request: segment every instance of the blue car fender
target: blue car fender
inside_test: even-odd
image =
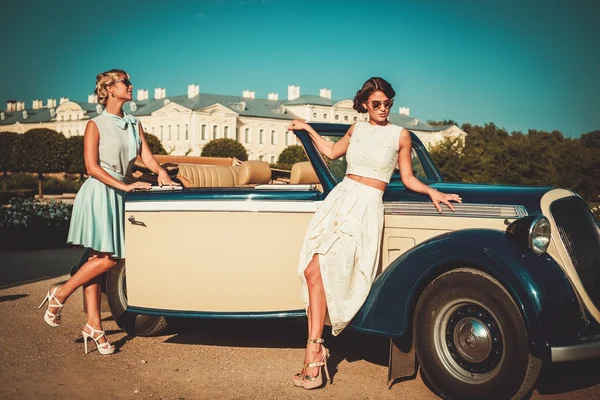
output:
[[[481,229],[469,229],[443,234],[420,244],[399,257],[376,279],[370,292],[362,307],[351,323],[352,328],[365,333],[387,336],[395,340],[412,343],[412,332],[413,312],[423,290],[437,277],[450,270],[458,268],[472,268],[488,274],[504,286],[521,312],[527,330],[531,353],[542,360],[550,359],[550,345],[565,344],[576,339],[578,330],[585,325],[576,295],[560,266],[548,255],[537,256],[513,238],[501,231]]]

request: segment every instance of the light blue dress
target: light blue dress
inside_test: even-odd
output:
[[[110,254],[114,258],[125,258],[124,233],[124,209],[126,192],[109,186],[91,176],[81,187],[74,202],[67,242],[76,245],[81,245],[97,251]],[[141,141],[139,136],[137,119],[130,115],[126,115],[122,118],[105,112],[91,120],[98,126],[99,136],[99,164],[108,174],[123,182],[131,181],[131,168],[141,148]]]

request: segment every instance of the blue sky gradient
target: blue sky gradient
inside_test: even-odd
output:
[[[571,137],[600,128],[600,74],[600,23],[600,1],[590,0],[404,0],[393,1],[293,0],[119,1],[25,1],[3,3],[0,10],[0,35],[2,39],[0,71],[0,106],[4,110],[6,99],[24,101],[30,109],[32,100],[64,97],[85,102],[94,89],[96,73],[113,68],[127,69],[136,89],[148,89],[151,97],[155,87],[165,87],[168,95],[186,94],[188,84],[200,84],[200,92],[239,95],[245,90],[255,90],[257,97],[266,98],[268,92],[278,92],[281,100],[286,98],[288,84],[300,85],[301,94],[318,94],[320,88],[330,88],[334,99],[352,98],[363,82],[371,76],[381,76],[391,82],[397,92],[395,110],[400,106],[410,107],[412,115],[423,120],[451,119],[478,124],[493,122],[509,131],[558,130]]]

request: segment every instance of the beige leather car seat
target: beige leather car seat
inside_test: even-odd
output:
[[[319,180],[310,162],[308,161],[293,164],[291,171],[290,180],[290,184],[320,184]]]
[[[271,179],[271,170],[268,164],[263,161],[244,161],[238,166],[203,165],[195,164],[179,164],[179,172],[177,177],[182,183],[184,187],[231,187],[252,185],[268,183]]]

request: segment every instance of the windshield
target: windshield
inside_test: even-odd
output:
[[[332,174],[339,183],[345,175],[347,166],[346,158],[345,155],[335,160],[330,160],[326,157],[322,156],[327,164]],[[422,162],[423,162],[419,156],[416,146],[414,146],[411,153],[412,159],[412,166],[414,175],[421,181],[429,183],[433,181],[427,177]],[[397,165],[391,177],[389,185],[402,185],[398,168]],[[331,143],[336,143],[342,137],[334,136],[322,136]]]

